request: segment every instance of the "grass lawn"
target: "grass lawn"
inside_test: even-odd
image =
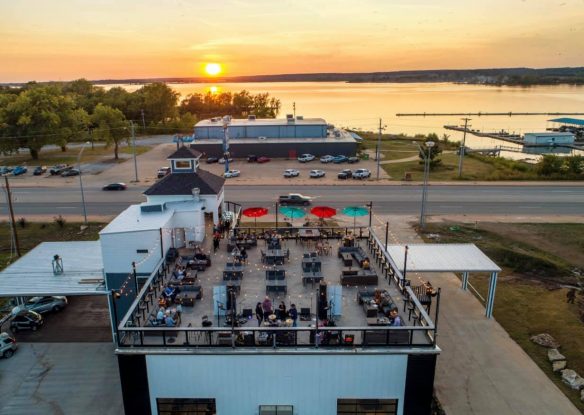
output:
[[[57,164],[76,164],[80,148],[72,148],[63,153],[60,149],[47,151],[41,151],[39,154],[39,160],[33,160],[28,152],[16,155],[0,156],[0,165],[4,165],[13,166],[22,164],[26,164],[30,166],[43,165],[49,166]],[[88,146],[84,151],[82,157],[82,163],[94,162],[103,159],[114,159],[113,147],[107,148],[100,146],[96,146],[93,150]],[[119,154],[132,154],[134,149],[130,146],[124,146],[119,148]],[[136,146],[136,154],[139,155],[148,151],[152,148],[148,146]],[[120,163],[125,159],[119,159]]]
[[[439,234],[440,238],[431,242],[471,242],[476,244],[503,269],[497,285],[494,312],[494,316],[510,335],[571,400],[583,412],[584,404],[580,400],[580,394],[562,383],[560,375],[552,372],[546,349],[531,342],[528,337],[541,333],[549,333],[561,343],[561,352],[568,359],[568,368],[575,370],[580,374],[584,374],[584,324],[580,321],[578,305],[566,304],[566,289],[559,284],[576,284],[576,278],[570,271],[577,266],[570,252],[562,253],[563,246],[581,253],[584,242],[584,224],[511,224],[479,223],[478,227],[450,224],[428,224],[426,232]],[[484,275],[472,275],[470,282],[485,298],[488,290],[488,277]],[[545,251],[538,241],[546,240]]]
[[[458,149],[458,143],[439,141],[443,152],[439,157],[443,162],[430,171],[430,180],[439,181],[462,180],[532,180],[538,178],[533,165],[517,161],[474,154],[465,156],[463,167],[463,175],[461,179],[458,178],[458,168],[459,156],[452,152]],[[422,144],[425,139],[424,135],[412,137],[402,136],[382,135],[380,150],[383,155],[383,160],[395,160],[407,158],[418,154],[418,144]],[[406,173],[410,173],[412,180],[419,181],[423,180],[423,173],[424,167],[420,160],[380,165],[395,180],[402,180]],[[377,134],[358,132],[365,139],[360,145],[361,150],[375,151],[378,141]]]

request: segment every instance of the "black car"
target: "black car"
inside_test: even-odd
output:
[[[349,169],[345,169],[338,173],[338,179],[342,179],[342,180],[351,178],[352,176],[352,171]]]
[[[352,156],[354,157],[349,157],[348,160],[347,160],[349,164],[359,163],[359,159],[360,158]]]
[[[34,175],[36,176],[44,174],[47,170],[47,167],[45,166],[38,166],[34,169],[33,174]]]
[[[59,164],[54,166],[49,169],[49,173],[52,175],[59,175],[63,173],[63,172],[72,168],[72,166],[69,166],[65,164]]]
[[[10,327],[13,332],[24,329],[29,329],[35,331],[43,325],[44,321],[42,316],[38,313],[33,311],[27,310],[21,310],[14,316],[10,324]]]
[[[61,177],[77,176],[80,175],[80,170],[71,168],[71,169],[66,170],[61,173]]]
[[[257,162],[258,160],[258,156],[256,155],[248,155],[247,158],[247,162],[251,163],[253,162]]]
[[[217,163],[219,160],[219,158],[215,157],[209,157],[206,159],[206,163],[209,164]]]
[[[113,183],[103,186],[102,190],[109,191],[120,191],[125,190],[127,189],[127,185],[124,183]]]

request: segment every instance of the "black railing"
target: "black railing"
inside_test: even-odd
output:
[[[123,347],[222,348],[242,349],[257,348],[288,349],[293,348],[311,349],[326,348],[367,348],[376,347],[409,348],[413,347],[428,348],[435,347],[431,339],[434,337],[434,328],[425,326],[413,327],[372,326],[368,327],[247,327],[230,328],[212,327],[207,328],[197,327],[175,327],[161,328],[127,327],[120,329],[120,339],[119,346]]]

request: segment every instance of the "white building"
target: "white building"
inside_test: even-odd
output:
[[[170,248],[192,247],[205,239],[205,214],[212,215],[213,223],[218,224],[223,207],[225,179],[198,168],[201,153],[185,147],[181,147],[168,157],[171,167],[171,172],[144,192],[147,198],[146,202],[128,207],[100,232],[100,241],[103,258],[103,270],[108,290],[119,290],[127,280],[130,273],[136,273],[137,278],[150,276]],[[116,312],[118,320],[123,316],[137,294],[133,291],[131,295],[125,296],[118,301]]]
[[[527,146],[535,146],[533,145],[542,146],[567,145],[573,144],[575,139],[574,134],[566,132],[543,132],[541,133],[526,133],[524,136],[524,144]]]

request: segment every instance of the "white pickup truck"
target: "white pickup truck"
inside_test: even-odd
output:
[[[354,171],[353,170],[352,177],[355,179],[363,179],[368,178],[371,176],[371,172],[367,169],[358,169]]]

